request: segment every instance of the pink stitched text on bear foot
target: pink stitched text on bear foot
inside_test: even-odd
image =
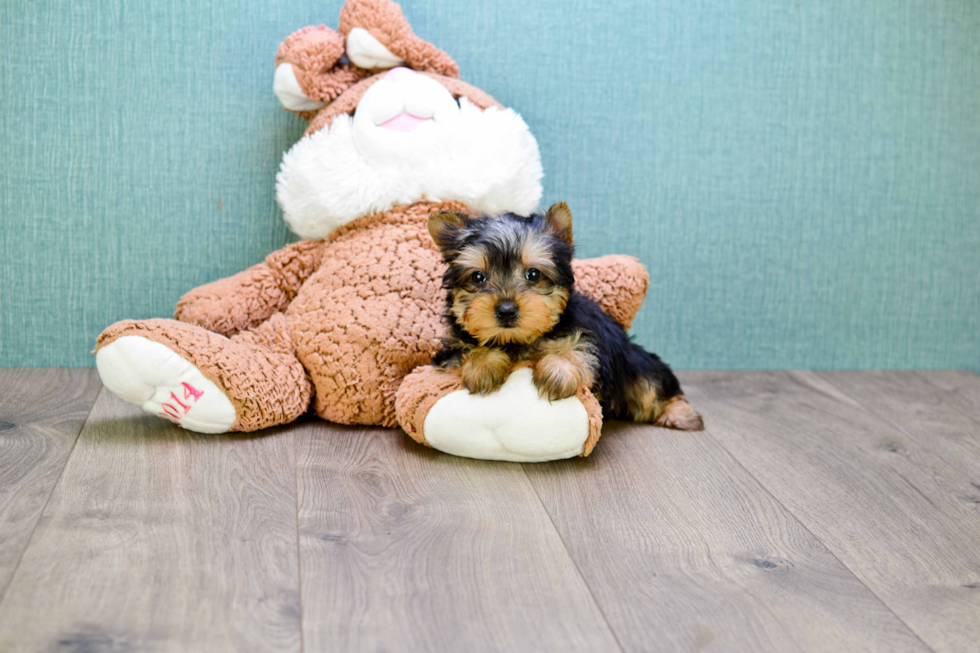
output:
[[[198,390],[192,385],[186,382],[181,382],[184,389],[184,399],[188,404],[181,402],[173,391],[170,394],[173,403],[163,403],[161,407],[163,412],[159,413],[161,417],[179,422],[183,416],[189,412],[192,406],[189,405],[197,402],[204,393],[204,391]],[[173,406],[174,402],[178,406]]]

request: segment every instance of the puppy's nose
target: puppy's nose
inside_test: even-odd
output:
[[[495,312],[496,317],[503,322],[512,322],[516,317],[518,313],[518,308],[515,303],[508,301],[504,301],[497,305]]]

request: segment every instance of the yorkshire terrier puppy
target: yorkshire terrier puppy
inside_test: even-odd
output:
[[[436,213],[428,219],[428,229],[448,265],[443,281],[448,293],[450,331],[433,362],[443,369],[460,369],[463,383],[471,393],[487,394],[499,389],[516,364],[533,365],[533,380],[541,395],[554,401],[575,395],[581,387],[588,387],[598,397],[605,416],[655,424],[685,430],[702,430],[702,417],[684,400],[678,379],[664,362],[631,341],[623,328],[590,299],[574,291],[572,215],[566,203],[551,206],[546,215],[523,217],[512,214],[473,218],[450,212]]]

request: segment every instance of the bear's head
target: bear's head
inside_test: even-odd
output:
[[[388,0],[348,0],[341,11],[339,33],[323,26],[303,28],[286,39],[277,52],[274,91],[284,106],[311,121],[305,135],[285,154],[277,178],[277,197],[291,230],[305,238],[323,238],[335,229],[362,216],[420,200],[458,200],[479,212],[532,213],[540,199],[542,170],[536,141],[519,115],[480,90],[458,79],[458,67],[448,55],[414,35],[398,5]]]

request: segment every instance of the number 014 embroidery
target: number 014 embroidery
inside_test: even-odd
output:
[[[198,390],[192,385],[186,382],[182,382],[183,390],[183,402],[178,398],[174,392],[169,393],[173,403],[163,403],[161,407],[162,412],[158,414],[162,417],[172,419],[178,421],[189,412],[191,405],[197,402],[204,393],[204,391]]]

